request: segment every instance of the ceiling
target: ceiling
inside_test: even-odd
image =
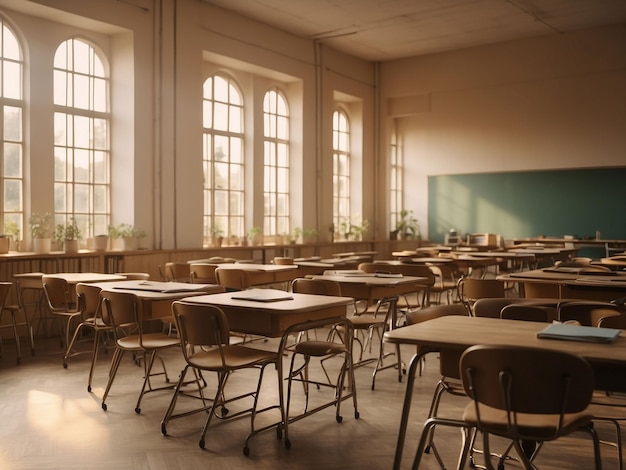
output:
[[[208,3],[259,21],[301,37],[316,40],[357,57],[373,61],[383,61],[542,35],[559,34],[573,30],[626,22],[626,0],[203,0]]]

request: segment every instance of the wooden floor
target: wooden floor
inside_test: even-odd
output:
[[[247,419],[214,422],[208,434],[205,451],[199,448],[197,440],[206,415],[199,414],[169,422],[167,436],[161,435],[161,420],[171,397],[171,391],[153,392],[145,397],[139,415],[134,410],[142,378],[142,369],[135,365],[130,356],[125,357],[107,402],[109,411],[102,411],[101,399],[106,382],[111,354],[100,356],[92,393],[87,392],[88,355],[71,358],[68,369],[63,369],[56,339],[39,339],[35,358],[27,352],[18,367],[15,362],[15,345],[5,340],[4,354],[0,362],[0,469],[164,469],[173,470],[254,468],[259,469],[390,469],[392,466],[405,383],[399,383],[395,370],[382,371],[378,376],[375,391],[370,390],[372,367],[366,365],[356,370],[360,419],[356,420],[351,402],[344,402],[342,406],[343,422],[337,424],[332,407],[293,424],[290,428],[291,449],[287,449],[273,430],[257,435],[250,443],[250,456],[244,456],[242,450],[249,423]],[[545,445],[536,463],[540,469],[592,469],[591,445],[585,433]],[[428,356],[424,374],[416,380],[411,421],[402,468],[409,468],[438,374],[438,360],[435,354]],[[454,467],[460,441],[460,431],[441,428],[437,431],[436,442],[450,469]],[[249,388],[257,379],[246,371],[232,374],[227,394],[231,396]],[[276,371],[268,367],[262,391],[263,403],[276,401]],[[171,381],[175,381],[184,363],[179,350],[170,350],[165,357]],[[442,414],[457,417],[466,402],[464,398],[445,396],[441,409]],[[604,468],[617,468],[615,448],[602,446]],[[433,455],[425,455],[420,469],[440,469]],[[314,398],[328,396],[329,390],[313,390]],[[606,425],[598,425],[602,434],[611,437]],[[405,349],[402,356],[408,361],[414,351]],[[273,347],[275,342],[257,343],[261,347]],[[505,468],[521,468],[514,462],[508,462]],[[181,400],[181,406],[191,406],[191,399]],[[210,380],[208,390],[214,390],[214,380]]]

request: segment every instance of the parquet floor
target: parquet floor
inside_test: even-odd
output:
[[[27,353],[19,366],[15,364],[15,347],[10,341],[5,341],[4,354],[0,362],[0,470],[39,469],[191,470],[196,469],[391,469],[405,384],[399,383],[395,370],[385,370],[378,375],[375,391],[370,390],[372,368],[367,365],[356,370],[360,419],[355,420],[351,401],[342,404],[343,423],[336,423],[332,407],[293,424],[290,428],[291,449],[286,449],[273,430],[257,435],[250,443],[250,457],[243,456],[242,450],[249,423],[247,419],[214,422],[208,433],[205,450],[199,449],[198,440],[204,413],[172,421],[167,426],[168,436],[161,435],[161,421],[172,391],[153,392],[145,396],[140,415],[133,411],[142,379],[142,369],[136,366],[129,356],[125,357],[107,402],[109,411],[101,410],[100,401],[106,382],[111,354],[102,355],[98,362],[92,394],[86,388],[90,358],[87,354],[70,359],[69,368],[63,369],[57,339],[39,339],[37,355],[33,358]],[[540,469],[592,469],[591,446],[585,434],[545,445],[536,463]],[[427,358],[424,374],[416,380],[410,427],[402,467],[409,468],[438,374],[438,360],[435,354]],[[450,469],[454,467],[460,439],[459,430],[437,430],[436,442]],[[234,394],[248,389],[257,379],[246,371],[232,374],[227,394]],[[276,401],[276,371],[268,367],[261,394],[264,404]],[[164,356],[173,382],[184,364],[178,350],[169,350]],[[442,415],[458,416],[466,399],[446,396],[441,408]],[[617,468],[615,449],[602,446],[604,468]],[[440,469],[432,455],[425,455],[420,469]],[[402,356],[408,361],[413,351],[407,347]],[[521,468],[514,462],[509,462],[505,468]],[[316,398],[329,390],[312,391]],[[214,382],[211,378],[207,390],[214,390]],[[262,347],[274,347],[271,340]],[[189,399],[180,406],[189,406]],[[602,434],[609,429],[601,426]]]

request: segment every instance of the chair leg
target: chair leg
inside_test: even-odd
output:
[[[206,420],[202,430],[199,442],[199,447],[203,449],[205,448],[205,437],[216,408],[218,404],[219,397],[222,396],[225,385],[228,378],[229,374],[221,371],[218,375],[218,385],[216,393],[214,399],[213,404],[210,408],[209,414]]]
[[[122,358],[124,354],[124,350],[116,346],[113,356],[109,373],[109,377],[105,391],[102,398],[102,408],[105,412],[107,410],[107,406],[105,402],[111,387],[114,380]]]
[[[72,349],[78,336],[84,325],[81,321],[77,326],[71,339],[67,344],[66,351],[63,358],[63,367],[65,368],[69,367],[67,361],[71,354]],[[68,321],[67,333],[69,334],[69,329],[70,321]]]

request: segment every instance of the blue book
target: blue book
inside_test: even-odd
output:
[[[617,329],[575,325],[559,323],[552,323],[537,334],[537,338],[548,339],[553,339],[601,343],[610,343],[614,341],[619,337],[621,330]]]

